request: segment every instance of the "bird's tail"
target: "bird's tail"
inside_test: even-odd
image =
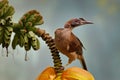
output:
[[[79,55],[78,58],[80,62],[81,62],[84,69],[87,70],[86,62],[85,61],[83,56],[81,55]]]

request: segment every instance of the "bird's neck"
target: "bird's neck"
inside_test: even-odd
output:
[[[66,29],[64,30],[71,31],[72,33],[73,28],[72,27],[68,27],[63,29]]]

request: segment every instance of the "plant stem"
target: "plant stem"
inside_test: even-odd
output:
[[[54,41],[54,39],[52,39],[52,37],[48,34],[50,33],[46,33],[45,30],[39,29],[40,28],[36,29],[36,31],[37,35],[43,39],[44,40],[51,51],[54,65],[54,67],[57,73],[61,73],[64,69],[62,65],[62,63],[60,57],[59,52],[56,48]]]

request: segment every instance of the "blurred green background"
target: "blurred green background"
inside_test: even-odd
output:
[[[120,0],[9,0],[10,4],[14,6],[16,11],[13,17],[14,22],[16,22],[21,18],[23,14],[32,9],[35,9],[39,11],[42,15],[45,23],[39,27],[46,30],[46,31],[50,33],[50,35],[54,37],[54,31],[59,27],[63,27],[64,23],[68,20],[72,18],[77,18],[82,17],[93,22],[95,24],[81,26],[73,30],[74,34],[76,34],[80,39],[83,43],[86,49],[85,51],[84,49],[84,55],[89,70],[94,76],[96,80],[119,80],[120,78]],[[37,51],[28,51],[28,55],[29,59],[28,62],[24,61],[24,54],[26,53],[24,49],[19,47],[18,46],[16,50],[12,50],[11,46],[10,48],[9,46],[9,53],[10,53],[8,58],[5,56],[6,52],[4,49],[0,48],[0,80],[35,80],[39,73],[43,70],[48,66],[53,66],[52,59],[50,52],[46,44],[40,38],[41,44],[41,49]],[[78,60],[77,60],[67,67],[76,66],[81,67],[81,65]],[[66,64],[68,58],[63,55],[61,55],[62,60],[63,64]]]

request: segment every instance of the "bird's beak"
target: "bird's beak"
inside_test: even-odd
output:
[[[84,24],[93,24],[93,22],[87,21],[83,21]]]
[[[93,22],[85,20],[84,18],[79,18],[79,19],[82,25],[83,24],[93,24]]]

